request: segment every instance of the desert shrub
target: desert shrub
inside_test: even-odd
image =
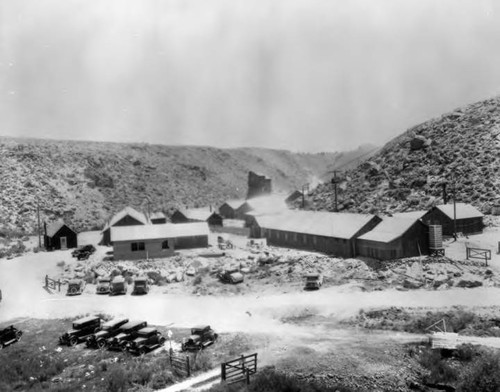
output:
[[[93,284],[95,281],[96,277],[95,273],[91,271],[87,271],[84,276],[83,279],[87,284]]]
[[[475,359],[471,366],[462,373],[458,385],[457,391],[462,392],[474,392],[478,391],[485,392],[496,392],[500,390],[500,358],[499,354],[490,352],[491,353],[486,353]]]
[[[427,348],[420,353],[418,359],[419,363],[425,368],[429,370],[429,374],[424,378],[425,382],[433,384],[440,383],[447,383],[456,381],[458,377],[458,371],[450,365],[450,361],[441,357],[440,351]]]
[[[174,383],[175,379],[171,371],[169,370],[164,370],[159,372],[155,372],[151,378],[150,387],[155,390],[165,388],[168,386]]]
[[[454,354],[455,358],[463,362],[467,362],[480,355],[480,351],[477,347],[470,344],[463,344],[458,346],[455,353]]]
[[[202,283],[202,279],[203,280],[201,275],[197,275],[193,280],[193,285],[198,285]]]
[[[193,368],[194,371],[207,371],[213,369],[216,365],[206,352],[199,352],[195,357],[194,359]]]
[[[120,367],[116,367],[109,372],[106,381],[107,387],[106,391],[111,392],[126,392],[128,387],[127,375],[124,369]]]

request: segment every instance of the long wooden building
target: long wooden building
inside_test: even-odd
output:
[[[356,238],[367,232],[377,225],[381,220],[378,216],[363,214],[306,211],[287,211],[280,214],[255,216],[250,224],[251,238],[265,238],[270,245],[321,252],[347,258],[357,255]]]
[[[106,245],[111,245],[111,228],[114,227],[128,226],[145,225],[149,224],[147,217],[142,213],[136,210],[131,207],[126,207],[114,215],[106,225],[102,231],[102,237],[101,244]]]
[[[424,255],[429,254],[429,230],[427,225],[423,223],[420,219],[425,212],[420,213],[400,214],[390,217],[383,217],[381,222],[370,231],[357,238],[357,247],[358,255],[383,260],[387,260]]]

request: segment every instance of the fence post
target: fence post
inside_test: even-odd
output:
[[[169,355],[170,365],[172,368],[172,357],[173,351],[171,347],[169,350]]]
[[[48,288],[48,275],[46,275],[45,278],[45,287]]]
[[[250,383],[250,372],[247,368],[245,371],[246,375],[246,384],[249,385]]]
[[[58,290],[60,293],[61,289],[61,283],[59,278],[58,280]]]
[[[221,363],[221,380],[224,381],[226,380],[226,374],[225,363]]]
[[[466,258],[468,261],[469,257],[469,249],[470,248],[466,247]]]
[[[189,378],[191,374],[190,371],[190,360],[189,356],[186,356],[186,365],[187,375]]]
[[[254,370],[256,374],[257,371],[257,353],[255,353],[254,360],[254,365],[255,363]]]

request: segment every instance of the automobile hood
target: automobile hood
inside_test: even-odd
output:
[[[117,337],[116,335],[114,339],[119,340],[124,338],[128,336],[129,335],[125,333],[121,333],[117,335]]]
[[[190,335],[188,339],[188,341],[192,341],[195,342],[200,340],[200,336],[198,335]]]
[[[147,339],[148,338],[141,337],[139,338],[135,338],[137,339],[133,340],[133,343],[138,344],[146,341]]]
[[[95,338],[102,338],[107,336],[108,334],[109,336],[109,331],[100,331],[94,334]]]

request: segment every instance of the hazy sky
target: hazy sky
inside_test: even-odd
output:
[[[349,149],[368,142],[381,144],[416,124],[465,104],[500,94],[500,2],[495,0],[137,0],[0,0],[0,135],[176,144],[212,145],[225,147],[256,146],[307,151],[328,151]]]

